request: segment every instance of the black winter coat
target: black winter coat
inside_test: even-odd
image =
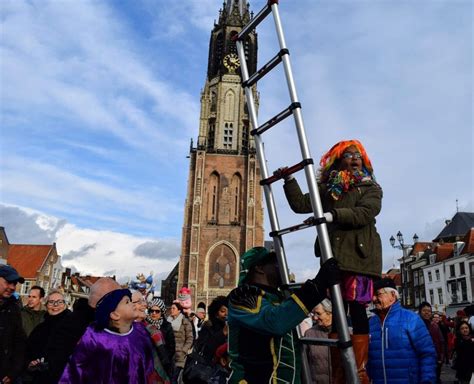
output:
[[[203,353],[203,355],[208,361],[212,361],[216,351],[219,346],[227,342],[227,337],[223,331],[225,326],[225,322],[219,319],[215,318],[212,320],[206,321],[203,325],[199,333],[199,336],[196,342],[196,346],[193,348],[196,350]]]
[[[75,347],[84,333],[88,325],[94,321],[94,309],[88,305],[87,299],[81,298],[76,301],[74,305],[74,310],[68,320],[59,324],[55,332],[55,342],[48,346],[48,360],[50,367],[50,377],[58,382],[69,359]]]
[[[474,371],[473,356],[474,358],[474,341],[472,336],[468,339],[463,339],[459,337],[456,341],[455,344],[456,357],[454,365],[454,369],[456,370],[456,378],[459,380],[470,380],[471,376]]]
[[[21,373],[24,368],[26,340],[26,335],[23,329],[21,315],[19,306],[14,298],[0,301],[0,380],[7,375],[13,382]]]
[[[58,340],[56,332],[61,325],[62,324],[70,321],[72,313],[67,309],[57,315],[52,316],[48,314],[45,315],[44,321],[35,327],[28,338],[27,343],[27,365],[33,360],[44,358],[48,365],[48,369],[32,371],[33,383],[38,384],[50,384],[57,383],[56,379],[51,377],[49,366],[49,360],[48,351],[51,345],[55,344]]]
[[[168,322],[166,318],[163,318],[163,321],[161,325],[160,329],[163,334],[165,342],[166,349],[169,357],[170,357],[173,362],[174,360],[175,351],[176,347],[174,333],[172,328],[171,323]]]

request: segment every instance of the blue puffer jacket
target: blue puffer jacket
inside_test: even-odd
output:
[[[397,300],[390,308],[383,323],[377,314],[369,319],[370,334],[369,349],[369,357],[367,367],[367,371],[374,384],[405,384],[436,383],[436,352],[430,335],[424,323],[418,315],[401,307]]]

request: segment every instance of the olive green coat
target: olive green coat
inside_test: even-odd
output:
[[[22,324],[25,332],[28,337],[34,328],[40,323],[43,322],[45,315],[46,311],[42,309],[36,311],[26,306],[21,309]]]
[[[380,277],[382,268],[382,249],[380,237],[375,227],[375,218],[381,210],[382,190],[379,185],[371,181],[361,183],[349,191],[342,194],[338,200],[334,200],[327,191],[326,186],[320,184],[319,188],[321,200],[324,212],[331,212],[334,218],[333,222],[328,224],[328,231],[333,255],[338,261],[341,270],[358,274]],[[292,179],[284,183],[284,191],[290,206],[295,213],[313,213],[309,193],[303,194],[296,180]],[[319,250],[318,241],[315,243],[315,254],[319,256]]]

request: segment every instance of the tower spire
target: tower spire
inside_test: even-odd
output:
[[[226,0],[226,9],[229,14],[232,12],[234,6],[235,7],[239,10],[241,16],[242,16],[247,12],[248,12],[249,7],[249,3],[247,1],[243,0]]]
[[[249,10],[250,6],[246,0],[226,0],[223,4],[223,9],[219,13],[219,26],[225,25],[242,27],[250,21],[250,14]]]

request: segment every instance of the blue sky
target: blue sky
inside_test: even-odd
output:
[[[1,110],[0,175],[0,223],[13,243],[42,243],[55,241],[65,264],[87,273],[114,273],[123,278],[152,270],[161,277],[167,274],[178,259],[182,226],[190,139],[197,139],[201,90],[204,86],[210,31],[222,4],[221,0],[151,1],[35,1],[5,0],[0,3],[1,16],[0,91]],[[400,229],[408,240],[416,232],[422,240],[431,240],[456,210],[456,198],[461,211],[474,211],[473,192],[473,6],[471,1],[281,1],[280,10],[311,150],[315,159],[339,139],[359,138],[365,145],[384,193],[382,213],[378,216],[378,228],[384,243],[384,265],[388,269],[400,253],[389,246],[388,238]],[[287,123],[264,137],[270,170],[299,161],[293,126]],[[312,255],[313,231],[287,237],[286,246],[292,268],[301,279],[313,274],[318,267]],[[286,106],[289,101],[281,70],[259,83],[261,123]],[[278,48],[270,18],[258,29],[260,65],[272,57]],[[282,227],[302,221],[289,211],[279,185],[274,186]],[[265,1],[251,1],[251,9],[258,13]]]

